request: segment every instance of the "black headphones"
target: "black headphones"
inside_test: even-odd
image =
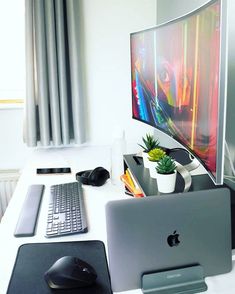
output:
[[[110,176],[109,172],[104,168],[102,167],[97,167],[96,169],[83,171],[76,173],[76,177],[77,181],[81,181],[83,184],[87,185],[98,186],[102,186]]]

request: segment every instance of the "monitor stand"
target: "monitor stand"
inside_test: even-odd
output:
[[[204,274],[202,266],[198,265],[188,267],[171,270],[163,271],[155,273],[147,273],[142,276],[142,292],[145,294],[183,294],[190,294],[195,293],[202,292],[207,290],[207,286],[204,280]]]
[[[188,192],[191,186],[192,182],[192,180],[190,172],[198,168],[200,164],[198,160],[192,156],[190,154],[187,150],[180,148],[175,148],[171,149],[166,149],[167,154],[174,158],[177,166],[177,172],[181,174],[181,175],[184,180],[184,191],[182,192]]]
[[[198,168],[200,165],[199,161],[189,153],[186,149],[180,148],[175,148],[171,149],[167,149],[167,153],[172,157],[178,162],[184,166],[189,172],[194,170]]]

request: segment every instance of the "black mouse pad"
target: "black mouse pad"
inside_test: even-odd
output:
[[[80,241],[76,242],[63,242],[39,243],[25,244],[20,247],[18,251],[17,256],[12,274],[8,288],[7,294],[52,294],[72,294],[76,293],[83,294],[110,294],[112,293],[104,244],[100,241]],[[54,262],[64,256],[75,256],[91,264],[97,273],[97,278],[95,284],[88,287],[65,290],[54,290],[49,288],[44,278],[44,274],[51,266]]]

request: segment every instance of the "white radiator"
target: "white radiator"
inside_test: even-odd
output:
[[[0,170],[0,222],[3,215],[12,196],[16,186],[17,182],[19,178],[20,174],[19,170],[11,169],[7,170]]]

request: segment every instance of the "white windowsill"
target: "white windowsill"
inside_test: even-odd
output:
[[[6,110],[13,109],[11,110],[16,109],[22,109],[24,108],[24,104],[22,103],[8,103],[10,104],[2,103],[0,101],[0,110],[4,110],[8,109]]]

